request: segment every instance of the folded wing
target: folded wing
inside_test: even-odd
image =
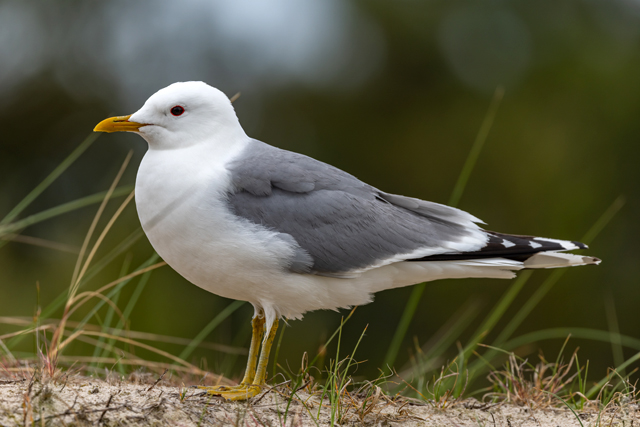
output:
[[[346,277],[374,268],[400,261],[449,261],[491,259],[495,258],[523,262],[525,267],[541,268],[589,263],[595,263],[596,259],[568,254],[548,255],[543,259],[538,254],[586,248],[582,243],[534,237],[509,235],[481,230],[477,224],[480,220],[461,210],[432,202],[386,193],[364,183],[346,172],[306,156],[282,150],[254,140],[229,167],[234,188],[228,195],[229,208],[238,216],[278,233],[295,247],[295,253],[288,267],[294,272]]]

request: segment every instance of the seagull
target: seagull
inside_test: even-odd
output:
[[[251,303],[255,311],[252,320],[252,337],[244,379],[236,386],[203,387],[208,393],[232,400],[245,400],[257,396],[265,384],[269,355],[280,318],[300,319],[306,311],[343,308],[370,303],[375,292],[441,279],[456,278],[513,278],[518,270],[600,264],[600,259],[565,252],[588,248],[581,242],[500,233],[481,229],[482,221],[467,212],[445,205],[384,192],[335,167],[309,157],[271,146],[247,136],[227,95],[203,82],[178,82],[158,91],[134,114],[105,119],[93,129],[98,132],[137,132],[149,145],[138,170],[135,187],[136,206],[141,224],[152,246],[169,265],[190,282],[214,294]]]

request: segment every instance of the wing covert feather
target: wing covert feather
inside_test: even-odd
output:
[[[344,275],[395,260],[400,261],[399,255],[417,253],[426,255],[453,251],[468,244],[479,249],[484,243],[478,227],[461,214],[471,215],[450,207],[453,220],[448,220],[446,206],[434,204],[434,209],[426,202],[421,205],[414,199],[383,193],[341,170],[303,155],[282,150],[254,140],[249,146],[229,167],[234,190],[227,195],[230,208],[235,214],[277,232],[289,235],[313,262],[308,271],[318,274]]]

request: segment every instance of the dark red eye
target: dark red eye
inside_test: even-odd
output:
[[[183,114],[185,110],[184,109],[182,106],[173,106],[170,111],[172,115],[177,116],[179,116]]]

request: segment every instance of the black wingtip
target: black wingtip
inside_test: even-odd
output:
[[[572,241],[572,243],[576,245],[579,249],[587,249],[589,248],[588,245],[585,244],[581,242],[577,241]]]
[[[530,236],[513,235],[489,231],[486,231],[488,238],[488,243],[479,250],[473,252],[451,253],[436,254],[416,259],[410,259],[406,261],[441,261],[466,260],[486,258],[504,258],[516,261],[524,262],[536,254],[542,252],[564,252],[568,251],[588,249],[587,245],[578,241],[571,241]],[[597,258],[586,256],[582,257],[584,264],[599,264],[601,261]],[[574,254],[578,260],[580,255]]]

